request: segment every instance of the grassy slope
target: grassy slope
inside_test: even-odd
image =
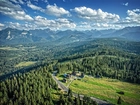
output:
[[[0,50],[19,50],[17,48],[11,47],[0,47]]]
[[[112,103],[116,104],[117,102],[118,97],[121,96],[121,97],[123,101],[122,105],[139,105],[140,103],[140,98],[139,100],[140,94],[140,85],[133,84],[129,83],[123,82],[116,80],[104,78],[100,78],[100,79],[90,77],[86,77],[81,80],[77,80],[73,81],[71,85],[70,86],[70,87],[74,92],[87,95],[88,96],[93,96],[101,99],[110,101]],[[118,91],[123,91],[126,93],[123,95],[121,95],[116,92],[120,92]]]
[[[29,61],[27,62],[21,62],[14,67],[24,67],[29,66],[35,64],[35,62]]]

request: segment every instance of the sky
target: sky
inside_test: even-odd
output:
[[[140,26],[140,0],[0,0],[0,30],[4,29],[8,27],[23,30],[45,29],[50,28],[48,29],[55,30],[88,30],[95,29],[99,30],[104,29],[118,29],[131,26]]]

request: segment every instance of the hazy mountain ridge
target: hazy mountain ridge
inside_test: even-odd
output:
[[[35,42],[34,38],[35,40],[35,36],[31,36],[33,35],[29,32],[31,31],[21,30],[19,30],[10,28],[6,28],[5,30],[0,31],[0,43],[3,44],[10,44],[17,43],[15,44],[20,43],[18,44],[23,43]],[[36,38],[39,39],[39,37]]]
[[[138,27],[128,27],[118,30],[111,29],[107,30],[93,30],[81,31],[73,30],[75,31],[70,30],[60,31],[55,31],[48,29],[42,29],[28,30],[30,31],[25,30],[21,30],[9,28],[3,29],[5,30],[0,31],[0,44],[15,44],[26,43],[43,42],[48,41],[46,42],[53,41],[54,41],[61,44],[76,42],[81,41],[91,40],[95,38],[107,38],[114,37],[123,38],[129,40],[136,41],[140,41],[140,26],[136,26]]]

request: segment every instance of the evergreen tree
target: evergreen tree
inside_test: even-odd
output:
[[[121,97],[119,96],[117,103],[119,105],[121,105],[122,101]]]
[[[72,90],[69,88],[68,92],[68,96],[72,97]]]
[[[59,103],[61,105],[61,104],[64,105],[65,101],[64,95],[62,94],[60,94]]]

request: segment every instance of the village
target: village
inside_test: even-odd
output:
[[[72,73],[67,73],[63,74],[63,78],[62,82],[67,83],[67,80],[72,80],[70,81],[78,79],[79,80],[83,78],[84,78],[84,73],[83,73],[79,71],[75,72],[77,71],[73,71]]]
[[[84,79],[84,75],[85,76],[83,72],[78,71],[74,71],[70,73],[65,73],[59,76],[60,77],[62,78],[60,79],[59,80],[64,83],[71,82],[74,80],[78,80],[76,79],[81,80],[83,77]],[[54,75],[57,75],[57,71],[56,72],[55,70]]]

